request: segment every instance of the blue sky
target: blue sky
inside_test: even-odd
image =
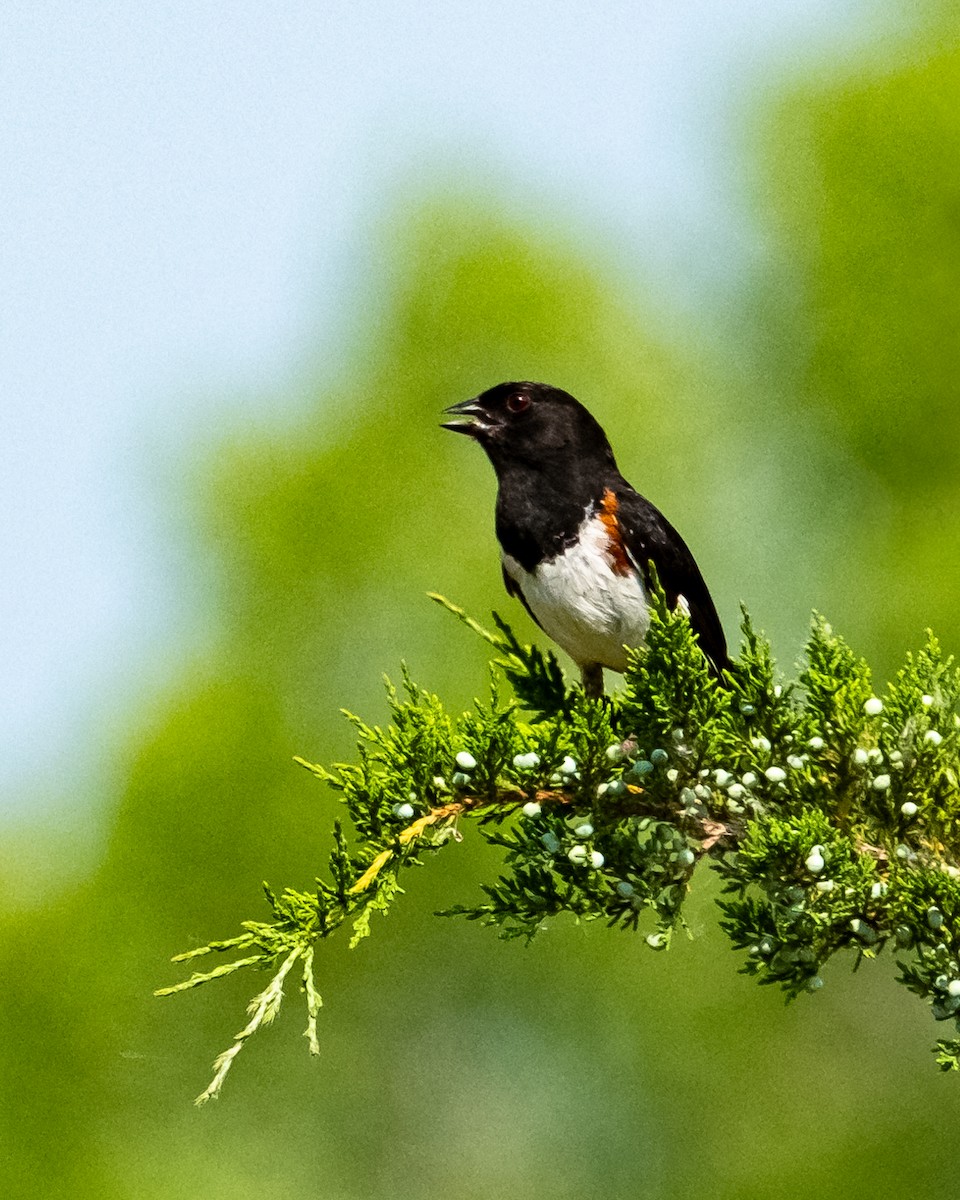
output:
[[[758,88],[877,34],[878,6],[831,0],[706,0],[615,3],[394,3],[186,4],[13,3],[0,18],[0,228],[0,389],[5,467],[0,479],[0,664],[0,788],[8,811],[61,803],[66,763],[74,795],[92,782],[108,756],[102,732],[126,706],[156,688],[203,623],[202,588],[177,530],[177,471],[198,439],[230,425],[275,420],[301,368],[322,347],[332,367],[365,235],[398,193],[434,170],[471,172],[531,217],[541,208],[617,248],[621,263],[656,290],[664,305],[695,312],[700,294],[726,287],[763,252],[741,200],[742,118]]]

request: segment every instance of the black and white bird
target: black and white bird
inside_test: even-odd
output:
[[[641,647],[649,627],[650,563],[671,605],[686,612],[701,648],[718,676],[729,664],[721,622],[697,564],[680,535],[654,505],[636,492],[620,473],[604,430],[586,408],[569,393],[544,383],[505,382],[444,411],[460,419],[442,426],[476,439],[488,455],[498,478],[495,523],[506,590],[520,599],[534,620],[579,665],[586,694],[603,694],[603,667],[621,673],[627,665],[627,647]]]

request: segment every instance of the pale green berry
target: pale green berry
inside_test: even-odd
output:
[[[943,739],[942,735],[937,730],[931,729],[925,733],[925,740],[934,746],[938,746],[942,743]]]
[[[769,752],[771,749],[771,742],[765,737],[759,736],[752,739],[752,744],[755,748],[764,752]]]
[[[818,874],[825,868],[825,861],[822,854],[822,847],[817,845],[812,848],[811,852],[805,861],[806,868],[812,874]]]
[[[931,707],[934,703],[934,698],[928,694],[924,694],[921,698],[921,704],[925,707]]]
[[[947,988],[948,994],[954,997],[960,997],[960,979],[954,979],[949,982]]]
[[[575,836],[582,838],[588,838],[592,836],[594,831],[593,824],[585,823],[577,827],[574,831]]]
[[[825,744],[824,739],[818,736],[813,736],[807,743],[808,748],[814,751],[819,751],[823,749]]]
[[[470,776],[462,772],[455,772],[452,777],[452,783],[454,787],[463,787],[470,783]]]
[[[866,766],[869,761],[869,756],[867,750],[859,746],[854,752],[854,762],[860,766]]]
[[[818,891],[822,893],[828,893],[833,891],[835,887],[835,882],[831,879],[827,879],[818,881],[815,886]]]
[[[595,869],[600,869],[603,865],[605,860],[603,854],[596,850],[592,850],[589,855],[590,865]]]
[[[533,770],[539,765],[540,761],[539,757],[536,753],[530,752],[531,753],[519,754],[514,757],[513,762],[514,767],[520,770]]]
[[[891,777],[887,774],[882,774],[875,777],[872,782],[872,788],[877,791],[884,791],[889,789],[891,784]]]
[[[927,910],[926,918],[929,926],[932,930],[938,929],[943,925],[944,919],[942,912],[934,906]]]
[[[525,816],[530,817],[535,817],[541,813],[541,805],[533,800],[523,805],[522,811]]]
[[[681,850],[678,854],[677,858],[680,865],[685,866],[691,866],[695,861],[695,853],[688,847]]]
[[[670,768],[666,773],[668,781],[672,783],[676,782],[679,776],[679,770],[676,768]]]
[[[911,801],[906,801],[901,806],[901,813],[905,816],[909,818],[916,816],[918,809],[918,805]]]
[[[394,811],[396,816],[404,820],[408,820],[413,817],[415,811],[412,805],[408,803],[404,803],[394,806]]]
[[[467,772],[474,770],[477,766],[477,762],[473,755],[466,751],[461,751],[456,756],[455,760],[457,765],[462,771]]]
[[[577,769],[577,763],[572,757],[566,756],[559,768],[560,773],[564,775],[572,775],[576,773]]]
[[[733,780],[733,776],[727,771],[723,769],[716,769],[714,775],[716,782],[719,787],[724,788]]]
[[[654,765],[660,765],[668,761],[668,755],[666,751],[661,748],[656,748],[651,752],[650,759]]]
[[[742,777],[742,782],[745,787],[750,788],[754,786],[757,782],[757,777],[755,773],[751,771],[747,771]]]
[[[586,847],[582,845],[574,845],[568,852],[568,859],[575,865],[583,865],[587,861],[588,851]]]
[[[786,778],[786,773],[781,767],[775,766],[771,766],[766,769],[764,773],[766,777],[770,782],[777,783],[783,782]]]
[[[796,755],[791,755],[787,757],[787,764],[794,769],[802,769],[804,765],[804,760],[800,757]]]
[[[868,699],[864,704],[864,712],[869,716],[878,716],[883,710],[883,701],[879,698],[875,696]]]
[[[620,762],[625,756],[622,744],[616,743],[607,747],[606,752],[607,759],[612,762]]]
[[[633,895],[635,890],[632,884],[627,881],[618,881],[616,888],[617,892],[623,899],[628,899]]]
[[[744,797],[746,793],[746,790],[741,783],[732,783],[727,790],[727,795],[731,800],[738,801]]]

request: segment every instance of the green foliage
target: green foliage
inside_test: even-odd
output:
[[[520,643],[501,620],[492,634],[441,597],[433,596],[495,649],[494,664],[513,684],[514,697],[504,699],[494,671],[488,698],[456,718],[404,671],[402,691],[386,681],[392,723],[381,729],[347,713],[358,734],[356,761],[329,768],[297,760],[341,794],[350,832],[337,825],[327,876],[309,892],[265,890],[274,921],[244,923],[242,935],[189,952],[180,959],[229,950],[243,957],[161,991],[182,991],[249,967],[272,967],[276,973],[250,1006],[250,1020],[215,1064],[215,1076],[199,1100],[216,1095],[234,1058],[250,1036],[277,1014],[286,977],[301,962],[309,1045],[317,1053],[318,994],[312,978],[314,947],[347,922],[351,949],[370,934],[372,915],[386,913],[400,892],[401,871],[462,837],[461,826],[471,816],[485,839],[504,852],[497,881],[481,884],[486,902],[446,910],[498,928],[502,937],[532,939],[548,920],[562,915],[631,930],[644,926],[649,947],[663,950],[682,923],[684,903],[696,865],[705,859],[722,878],[721,926],[743,958],[742,971],[783,989],[788,999],[823,986],[823,965],[839,950],[852,950],[856,966],[893,942],[904,958],[900,980],[930,1004],[935,1019],[960,1025],[960,869],[956,866],[960,792],[957,787],[960,673],[931,636],[922,651],[911,655],[882,698],[874,694],[868,668],[822,618],[815,617],[797,684],[779,682],[769,646],[744,613],[742,653],[723,682],[712,676],[685,615],[671,611],[657,590],[646,647],[631,654],[622,693],[596,701],[564,683],[555,657]],[[960,1066],[960,1039],[940,1041],[938,1060],[945,1069]]]
[[[429,593],[430,597],[453,614],[498,651],[499,656],[493,660],[495,666],[499,667],[510,682],[520,704],[529,711],[534,720],[570,714],[572,701],[557,658],[551,651],[543,652],[535,645],[524,645],[517,639],[509,625],[496,613],[491,614],[498,631],[495,635],[483,628],[458,606],[451,603],[447,598],[435,593]]]
[[[791,998],[805,990],[817,990],[823,982],[819,972],[826,960],[837,950],[852,946],[859,955],[872,956],[882,940],[875,923],[878,906],[887,886],[879,883],[875,858],[837,830],[823,811],[812,810],[783,816],[764,813],[749,823],[737,850],[716,865],[725,879],[725,891],[734,893],[737,899],[721,902],[722,925],[737,948],[748,951],[743,972],[758,976],[760,983],[779,983]]]

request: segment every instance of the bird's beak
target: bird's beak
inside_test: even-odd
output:
[[[477,437],[489,427],[483,419],[486,415],[483,409],[474,398],[445,408],[444,412],[467,419],[457,421],[441,423],[441,427],[473,437]]]

